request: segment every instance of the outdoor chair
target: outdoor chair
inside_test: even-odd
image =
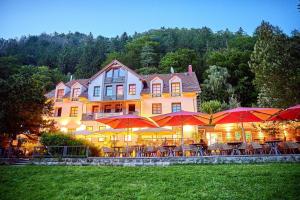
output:
[[[182,147],[181,146],[177,146],[174,148],[174,152],[175,156],[181,156],[182,154]]]
[[[263,153],[265,154],[269,154],[271,148],[269,144],[265,143],[262,145],[263,149]]]
[[[123,157],[131,157],[131,156],[133,152],[133,148],[131,147],[126,147],[122,149],[120,153]]]
[[[231,152],[233,148],[227,144],[223,143],[222,143],[218,144],[218,145],[220,152],[221,155],[230,155]]]
[[[279,144],[280,149],[283,150],[284,153],[291,153],[295,154],[297,152],[298,148],[299,147],[297,143],[289,141],[285,142],[283,142]]]
[[[164,157],[168,155],[168,149],[165,148],[160,146],[159,148],[158,146],[158,150],[159,156]]]
[[[146,146],[144,152],[145,156],[149,157],[153,157],[156,156],[157,151],[156,151],[155,147],[151,146],[147,146],[147,148]]]
[[[105,157],[113,157],[115,153],[114,150],[108,147],[103,147],[102,150],[104,154]]]
[[[188,151],[190,154],[191,156],[193,152],[193,150],[192,146],[184,144],[183,146],[182,144],[182,149],[184,153],[185,151],[185,156]]]
[[[214,144],[209,145],[207,149],[209,154],[212,155],[218,155],[218,151],[220,150],[219,145],[218,143],[214,143]]]
[[[263,146],[256,142],[252,142],[250,143],[251,147],[250,153],[251,152],[253,154],[263,154]]]
[[[239,147],[238,149],[242,152],[240,153],[246,155],[249,154],[250,154],[250,149],[251,147],[245,143],[242,143]]]

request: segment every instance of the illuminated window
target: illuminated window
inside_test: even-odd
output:
[[[159,83],[155,83],[157,84],[152,84],[152,96],[156,97],[160,97],[161,95],[161,84]]]
[[[171,83],[171,95],[174,96],[180,96],[180,83],[178,82],[173,82],[175,83]]]
[[[132,141],[131,135],[125,135],[124,140],[124,141],[128,142],[126,141]]]
[[[86,126],[86,130],[89,131],[93,131],[93,126]]]
[[[99,126],[99,131],[106,130],[106,126]]]
[[[111,105],[105,105],[104,108],[104,112],[107,113],[111,113]]]
[[[135,95],[136,93],[136,84],[129,84],[129,95]]]
[[[103,137],[99,137],[98,140],[98,142],[104,142],[105,138]]]
[[[77,117],[78,113],[78,107],[71,107],[70,112],[70,117]]]
[[[99,97],[100,95],[100,86],[94,86],[93,96],[95,97]]]
[[[180,112],[181,110],[181,103],[172,103],[172,112]]]
[[[92,112],[95,113],[99,113],[99,106],[93,106],[92,108]]]
[[[117,96],[123,96],[124,94],[123,85],[118,85],[117,84],[116,89]]]
[[[162,104],[160,103],[153,103],[152,106],[152,114],[161,114],[162,112]]]
[[[122,112],[122,104],[116,104],[115,107],[115,112]]]
[[[112,96],[113,94],[112,86],[110,85],[111,86],[106,86],[106,96]]]
[[[73,90],[72,97],[77,98],[80,94],[80,88],[74,88]]]
[[[64,94],[64,89],[58,89],[57,92],[57,98],[59,99],[63,98]]]

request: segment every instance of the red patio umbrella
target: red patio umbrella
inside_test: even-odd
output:
[[[294,120],[299,121],[300,119],[300,104],[297,105],[289,108],[288,108],[279,112],[273,116],[268,119],[268,121],[279,121],[290,120]]]
[[[209,124],[210,115],[196,112],[180,111],[181,112],[176,112],[160,115],[151,117],[158,125],[162,127],[165,126],[181,126],[181,138],[182,136],[181,142],[183,146],[183,125],[202,125]]]
[[[244,142],[246,142],[245,132],[244,130],[243,123],[246,122],[260,122],[266,120],[271,116],[279,111],[279,109],[269,108],[257,108],[243,107],[240,107],[236,108],[220,112],[217,113],[213,115],[212,124],[236,123],[241,123]]]
[[[122,115],[120,116],[106,117],[95,120],[101,123],[105,124],[115,129],[118,129],[127,128],[127,135],[129,135],[129,128],[139,128],[144,127],[151,128],[155,128],[158,126],[152,122],[148,119],[147,118],[135,115]]]

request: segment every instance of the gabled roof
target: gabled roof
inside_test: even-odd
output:
[[[67,86],[71,88],[73,84],[74,85],[76,83],[80,83],[82,85],[86,87],[88,87],[88,85],[89,79],[74,79],[76,80],[72,80],[64,84]]]
[[[199,92],[201,91],[199,83],[196,75],[193,71],[191,75],[190,74],[186,72],[187,73],[183,73],[163,74],[156,74],[146,75],[142,76],[143,80],[147,83],[147,87],[144,87],[142,90],[141,94],[145,94],[150,93],[150,81],[157,77],[163,80],[163,93],[169,93],[169,80],[176,76],[180,78],[182,83],[182,92]]]
[[[136,73],[136,72],[125,65],[117,60],[113,60],[112,62],[107,65],[99,71],[88,80],[91,81],[95,79],[97,77],[102,73],[111,67],[119,66],[124,68],[128,71],[132,73],[139,78],[142,79],[142,78],[143,77]]]

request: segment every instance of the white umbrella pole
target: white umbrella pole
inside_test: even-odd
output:
[[[185,156],[184,147],[184,141],[183,134],[184,136],[183,131],[183,120],[181,115],[181,120],[182,124],[181,129],[181,143],[183,156]]]

